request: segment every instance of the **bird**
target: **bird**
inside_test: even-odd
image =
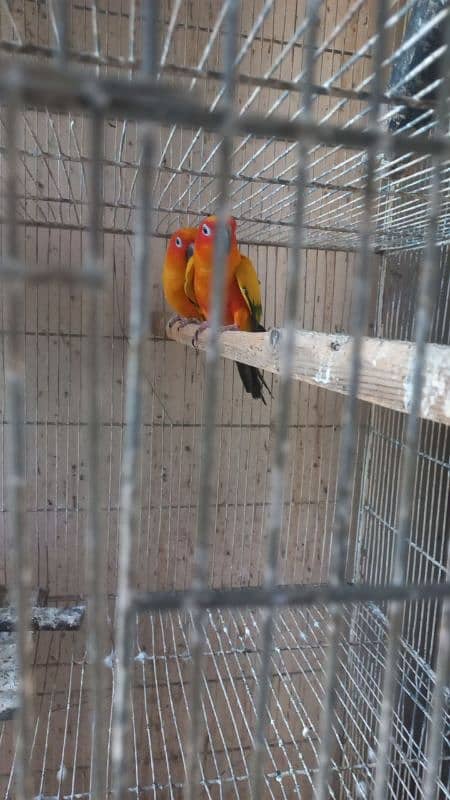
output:
[[[256,271],[250,259],[240,252],[237,240],[235,218],[229,218],[226,228],[228,242],[225,268],[224,313],[222,330],[236,330],[253,332],[266,331],[260,322],[262,314],[260,285]],[[193,342],[195,346],[200,333],[209,326],[215,243],[218,221],[214,214],[205,218],[199,226],[195,240],[193,253],[188,262],[186,271],[185,294],[193,303],[197,304],[205,321],[198,326]],[[263,389],[270,390],[265,381],[262,372],[256,367],[236,362],[239,374],[245,389],[255,399],[260,399],[266,404]]]
[[[168,322],[170,328],[178,321],[180,328],[193,321],[197,322],[203,319],[198,305],[185,295],[185,274],[188,261],[193,253],[194,240],[197,234],[197,228],[185,227],[177,230],[171,235],[164,260],[162,272],[162,282],[164,295],[167,303],[175,313]]]

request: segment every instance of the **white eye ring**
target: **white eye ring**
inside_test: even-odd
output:
[[[177,248],[182,248],[183,243],[180,237],[176,237],[175,243]]]
[[[210,236],[211,232],[211,230],[209,226],[205,224],[202,227],[202,231],[205,236]]]

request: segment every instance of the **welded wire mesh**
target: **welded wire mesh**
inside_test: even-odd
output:
[[[419,409],[425,341],[449,345],[448,272],[448,130],[445,2],[361,0],[330,4],[280,0],[127,2],[3,0],[0,4],[0,123],[2,328],[1,541],[2,583],[17,590],[20,711],[18,723],[0,722],[0,788],[4,797],[156,797],[450,798],[448,508],[450,470],[447,427],[357,402],[362,336],[418,340],[408,397],[412,411]],[[230,212],[236,217],[241,248],[253,259],[262,284],[265,325],[285,328],[279,378],[273,379],[267,408],[243,397],[233,365],[218,358],[224,244],[219,241],[208,362],[163,336],[160,273],[168,232],[214,211],[223,226]],[[354,335],[348,398],[291,379],[296,328]],[[28,589],[45,585],[55,606],[88,599],[87,633],[33,635],[33,659],[26,634]]]

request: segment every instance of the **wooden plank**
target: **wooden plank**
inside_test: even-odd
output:
[[[75,606],[67,608],[32,607],[31,623],[30,627],[34,630],[53,630],[55,631],[78,630],[84,617],[85,610],[85,606]],[[9,632],[15,629],[16,618],[12,607],[0,608],[0,631]]]
[[[405,413],[409,412],[412,393],[412,374],[415,355],[415,343],[366,337],[363,341],[358,399]],[[348,383],[352,346],[352,338],[348,335],[319,333],[308,331],[297,331],[292,378],[342,394],[348,394]],[[446,424],[450,423],[450,346],[428,344],[424,366],[424,383],[420,417]],[[263,333],[226,332],[221,335],[220,348],[222,357],[247,363],[276,374],[280,373],[280,351],[284,332],[279,328]],[[196,325],[189,325],[183,328],[167,328],[167,335],[175,341],[191,346]],[[208,334],[201,334],[197,345],[200,350],[206,350]]]
[[[19,704],[17,693],[17,677],[16,668],[17,660],[15,635],[10,633],[0,633],[0,721],[11,719],[18,708]]]

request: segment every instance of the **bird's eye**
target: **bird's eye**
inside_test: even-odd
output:
[[[182,241],[180,237],[176,237],[175,243],[176,245],[176,247],[181,248],[182,246]]]
[[[205,224],[202,227],[202,233],[206,236],[210,236],[211,232],[211,230],[209,226]]]

